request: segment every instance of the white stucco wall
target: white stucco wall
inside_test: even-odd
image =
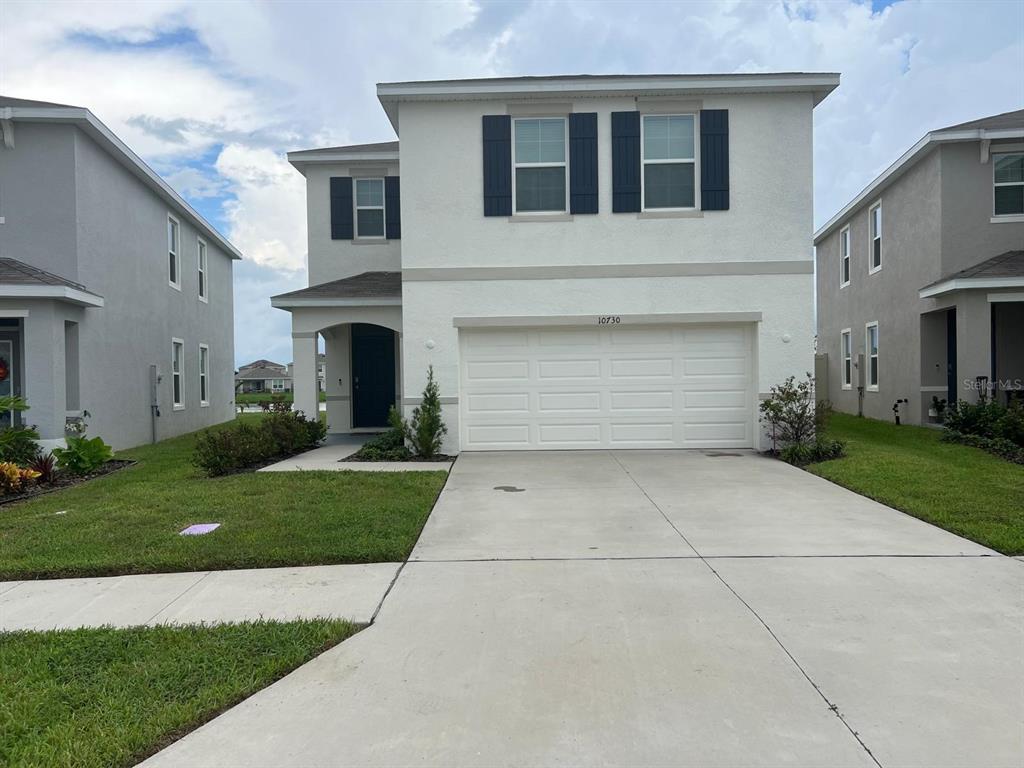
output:
[[[459,316],[611,315],[712,312],[762,312],[758,333],[757,388],[762,392],[791,374],[799,376],[813,369],[813,282],[810,272],[812,224],[812,103],[809,94],[767,96],[743,95],[685,100],[698,108],[730,110],[730,210],[700,213],[680,218],[647,218],[635,213],[612,213],[610,112],[637,109],[633,99],[581,99],[572,103],[573,111],[598,112],[599,215],[577,215],[568,221],[533,222],[483,216],[481,115],[507,113],[504,102],[413,103],[400,106],[403,222],[403,335],[404,399],[415,402],[421,394],[428,365],[433,364],[443,398],[459,398],[458,333],[451,320]],[[588,278],[586,266],[615,264],[648,265],[762,261],[798,262],[785,274],[760,274],[754,264],[742,275]],[[431,280],[409,279],[417,269],[520,267],[582,266],[572,278],[448,280],[434,272]],[[458,404],[450,401],[444,408],[449,430],[446,451],[458,450]]]
[[[368,163],[309,165],[306,169],[309,285],[315,285],[370,271],[399,271],[401,267],[401,240],[331,240],[330,178],[335,176],[378,177],[398,175],[398,162],[385,163],[379,162]]]

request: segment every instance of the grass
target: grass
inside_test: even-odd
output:
[[[1024,466],[1013,464],[976,448],[942,442],[938,430],[920,427],[904,426],[843,414],[835,414],[828,429],[830,436],[846,442],[848,457],[807,467],[811,472],[854,491],[1008,555],[1024,555]]]
[[[264,392],[238,393],[235,394],[235,404],[257,404],[264,401],[271,402],[275,400],[280,400],[284,402],[293,402],[293,392],[288,391],[279,393]],[[319,402],[326,402],[326,393],[322,391],[319,394]]]
[[[0,580],[93,576],[137,573],[400,561],[408,555],[446,478],[443,472],[386,473],[316,471],[279,473],[249,473],[206,479],[190,462],[195,433],[117,454],[121,458],[135,458],[139,464],[110,475],[23,502],[0,508]],[[204,536],[179,537],[179,530],[198,522],[220,522],[221,528]],[[239,416],[259,420],[260,414]]]
[[[286,623],[258,622],[213,626],[110,628],[8,633],[0,635],[0,766],[57,766],[76,768],[132,765],[359,630],[360,626],[345,621],[313,620]]]

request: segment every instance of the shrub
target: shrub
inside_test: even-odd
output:
[[[32,485],[39,476],[39,473],[31,469],[21,467],[11,462],[0,462],[0,495],[8,495],[20,493]]]
[[[29,465],[41,451],[38,444],[39,434],[34,428],[22,425],[0,428],[0,462],[8,462],[20,465]],[[11,396],[2,396],[0,400],[0,412],[12,412],[21,413],[29,409],[27,403],[23,398]]]
[[[57,472],[56,464],[56,460],[52,453],[41,453],[28,465],[30,469],[39,473],[38,482],[49,484],[55,480]]]
[[[405,430],[404,423],[396,408],[392,406],[389,411],[388,419],[390,427],[387,431],[368,440],[351,458],[360,461],[406,461],[413,455],[405,443]]]
[[[421,404],[414,409],[408,424],[403,423],[403,431],[412,450],[419,458],[430,459],[439,454],[443,438],[447,432],[447,428],[443,421],[439,389],[434,377],[432,366],[429,366],[426,386],[424,390]]]
[[[258,424],[240,423],[206,430],[198,436],[194,450],[193,463],[211,476],[221,475],[255,466],[270,459],[288,456],[314,447],[326,436],[326,426],[318,419],[306,419],[301,411],[290,411],[282,413],[272,413],[264,417]]]
[[[1013,463],[1024,464],[1024,449],[1006,438],[989,438],[977,435],[966,434],[946,429],[941,438],[947,442],[953,442],[975,447],[993,454]]]
[[[85,475],[95,471],[114,456],[112,450],[100,437],[88,438],[83,435],[70,435],[66,438],[67,448],[54,448],[52,452],[60,469],[75,475]]]
[[[1024,405],[1016,402],[1007,407],[986,398],[976,403],[971,403],[961,400],[946,410],[944,426],[950,432],[962,435],[971,435],[991,440],[996,439],[1008,441],[1020,448],[1024,448]]]
[[[810,463],[837,458],[844,454],[845,447],[843,443],[822,437],[832,411],[831,404],[826,401],[814,402],[814,378],[809,372],[805,379],[798,382],[794,376],[790,376],[780,385],[771,387],[771,397],[760,403],[761,418],[771,431],[772,451],[785,461],[800,466]]]

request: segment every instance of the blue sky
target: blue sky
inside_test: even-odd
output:
[[[246,254],[235,273],[236,363],[262,357],[290,360],[289,315],[269,307],[269,295],[306,285],[304,180],[283,158],[287,150],[395,138],[373,92],[377,81],[441,78],[578,73],[839,71],[843,85],[815,110],[815,223],[819,225],[929,129],[1024,106],[1024,3],[996,0],[965,2],[815,0],[658,3],[525,0],[521,2],[292,2],[152,0],[146,3],[34,2],[7,0],[0,4],[0,93],[88,106]]]

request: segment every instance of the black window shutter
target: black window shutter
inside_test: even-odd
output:
[[[400,191],[400,181],[398,176],[387,176],[384,180],[386,222],[385,223],[385,234],[387,240],[398,240],[401,236]]]
[[[569,115],[570,204],[570,214],[598,214],[598,186],[597,113],[574,113]]]
[[[636,111],[611,113],[613,212],[639,212],[641,208],[640,114]]]
[[[337,240],[350,240],[354,238],[353,215],[353,182],[351,177],[330,177],[330,186],[331,238]]]
[[[700,121],[701,210],[729,210],[729,139],[728,110],[700,110]]]
[[[512,209],[511,117],[506,115],[484,115],[482,119],[483,139],[483,191],[485,216],[511,216]]]

